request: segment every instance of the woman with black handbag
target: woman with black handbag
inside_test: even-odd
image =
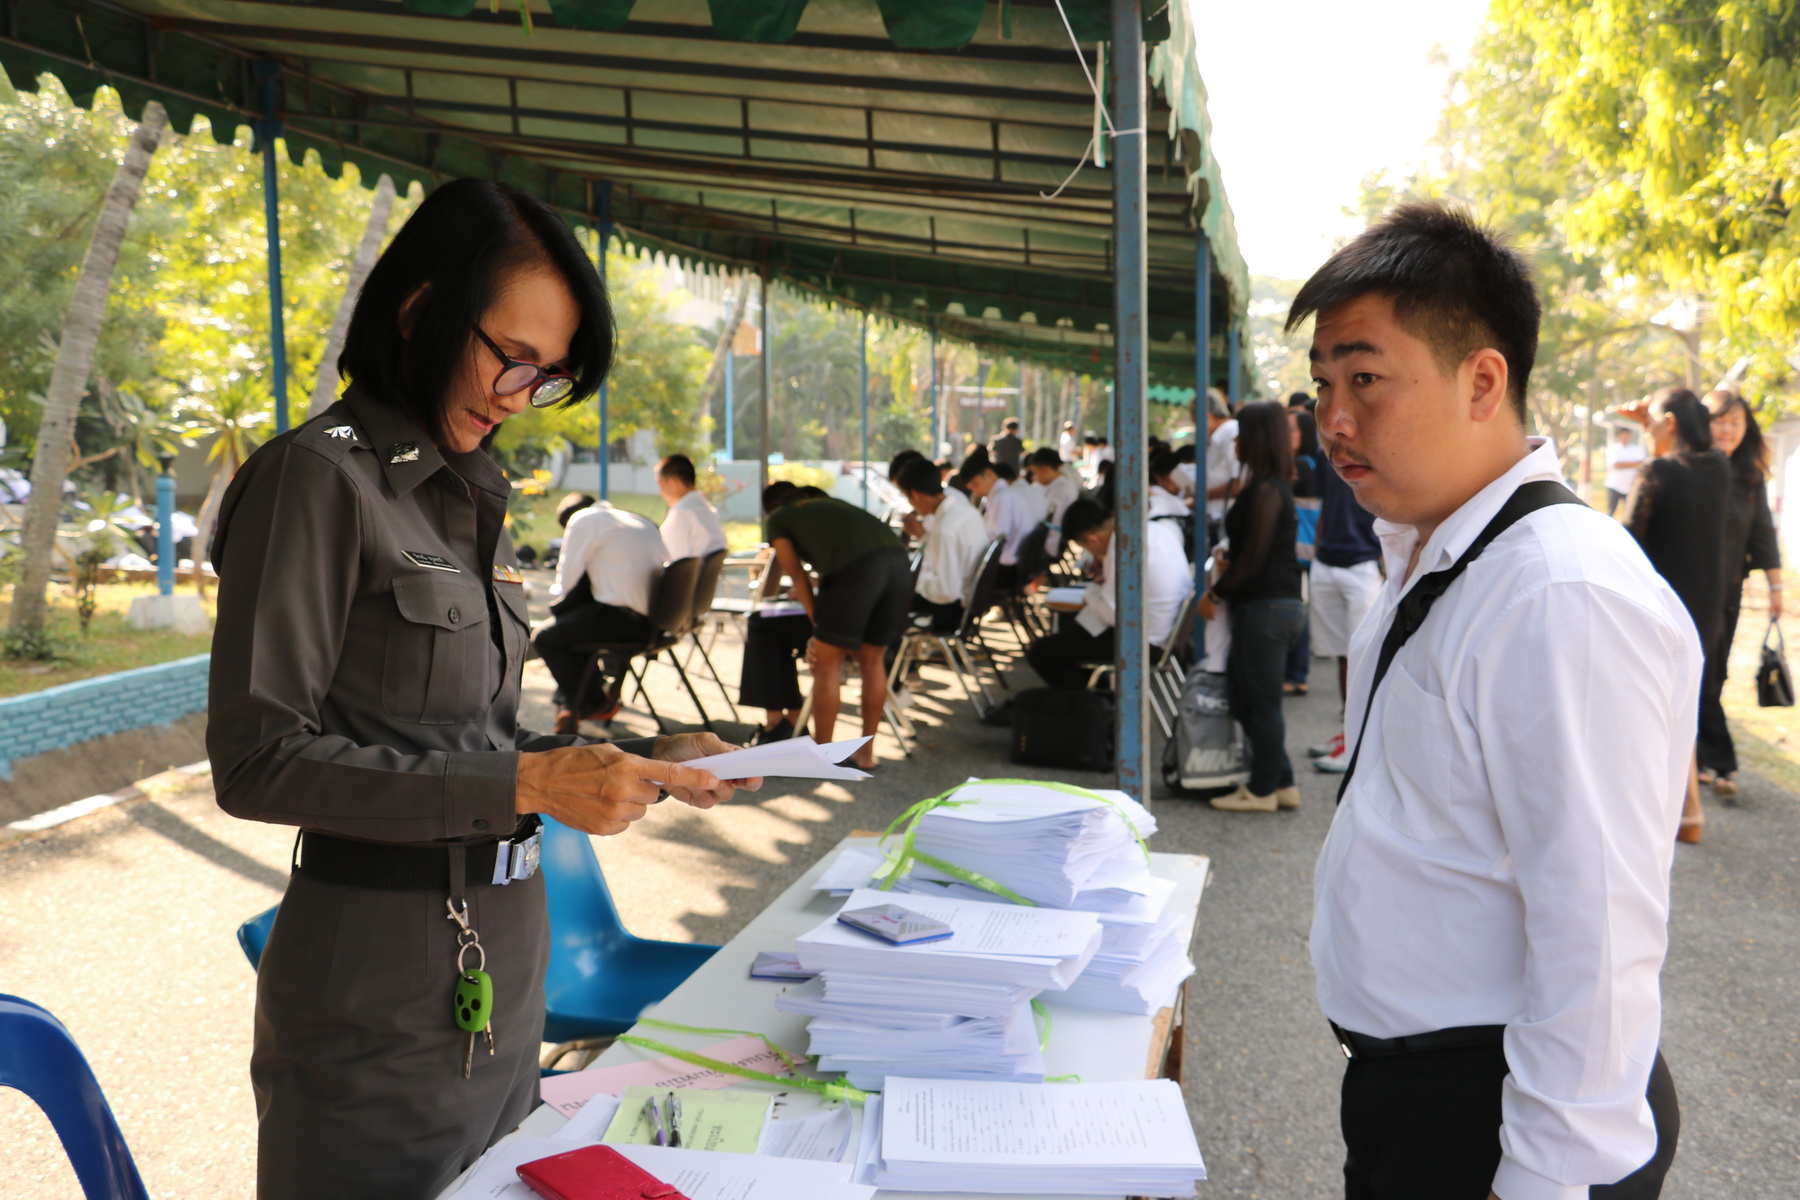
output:
[[[1738,624],[1744,582],[1754,570],[1766,572],[1771,624],[1784,613],[1780,550],[1767,497],[1769,451],[1753,413],[1740,395],[1730,389],[1717,389],[1706,397],[1715,449],[1725,455],[1731,465],[1731,485],[1725,524],[1722,622],[1716,644],[1710,648],[1701,699],[1698,751],[1699,783],[1712,786],[1719,797],[1729,800],[1736,796],[1738,762],[1720,697]]]

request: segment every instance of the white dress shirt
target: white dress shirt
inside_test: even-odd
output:
[[[1605,453],[1605,487],[1622,495],[1630,492],[1636,481],[1639,468],[1647,458],[1644,446],[1635,442],[1621,444],[1615,440],[1607,445]]]
[[[567,524],[552,595],[561,596],[585,573],[594,599],[600,603],[622,607],[648,617],[652,584],[668,557],[660,532],[650,520],[602,501],[573,515]]]
[[[990,539],[1000,537],[1005,539],[1000,561],[1006,565],[1016,564],[1020,544],[1028,533],[1045,519],[1042,497],[1033,497],[1029,486],[1008,484],[1005,480],[996,480],[984,503],[984,514]]]
[[[1241,469],[1235,450],[1239,427],[1236,418],[1223,422],[1209,438],[1206,451],[1207,476],[1206,487],[1209,492],[1237,478]],[[1229,498],[1206,499],[1207,512],[1211,519],[1222,520],[1230,502]]]
[[[1062,544],[1061,523],[1067,508],[1083,494],[1079,480],[1064,472],[1059,472],[1056,479],[1042,489],[1047,510],[1045,518],[1052,527],[1046,546],[1047,553],[1054,559],[1060,555]]]
[[[1148,524],[1144,573],[1144,619],[1149,645],[1165,647],[1174,630],[1178,608],[1193,589],[1194,580],[1185,555],[1180,530],[1167,522]],[[1084,604],[1074,618],[1087,632],[1096,637],[1116,624],[1116,548],[1118,539],[1115,535],[1108,544],[1100,581],[1086,583]]]
[[[718,515],[702,493],[697,489],[689,492],[670,507],[660,530],[669,561],[690,557],[702,559],[727,546],[727,539]]]
[[[1066,462],[1071,462],[1080,452],[1081,444],[1079,440],[1073,433],[1063,432],[1059,438],[1059,455]]]
[[[922,518],[925,531],[920,569],[915,586],[918,595],[933,603],[946,604],[961,601],[970,576],[991,539],[981,513],[955,488],[946,488],[938,511]]]
[[[1583,1200],[1590,1185],[1614,1182],[1650,1159],[1657,1140],[1645,1093],[1660,1034],[1659,974],[1666,950],[1670,868],[1694,739],[1701,658],[1694,623],[1623,527],[1592,509],[1556,505],[1529,515],[1498,537],[1435,604],[1421,628],[1398,653],[1374,698],[1357,767],[1317,863],[1311,946],[1321,1009],[1343,1028],[1383,1038],[1469,1025],[1506,1025],[1501,1164],[1493,1186],[1502,1200]],[[1378,601],[1351,639],[1347,729],[1361,726],[1379,650],[1400,600],[1416,579],[1454,563],[1522,482],[1561,479],[1554,445],[1534,437],[1532,451],[1439,526],[1406,577],[1418,531],[1377,520],[1389,574]]]

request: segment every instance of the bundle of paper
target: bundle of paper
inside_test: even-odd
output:
[[[944,1016],[1003,1016],[1038,994],[1042,989],[1026,985],[923,978],[905,979],[827,971],[818,977],[823,989],[823,1005],[835,1006],[833,1011],[820,1011],[813,1015],[851,1015],[857,1010],[885,1009]]]
[[[853,1019],[867,1025],[889,1030],[945,1030],[957,1022],[968,1018],[944,1014],[909,1011],[897,1008],[862,1006],[842,1003],[834,1004],[826,999],[823,978],[816,978],[778,994],[773,1004],[777,1009],[811,1016]]]
[[[1007,1052],[1024,1053],[1033,1041],[1029,1002],[1005,1017],[955,1018],[944,1028],[923,1030],[898,1030],[844,1018],[818,1017],[809,1023],[810,1053],[815,1056],[827,1055],[854,1058],[893,1060],[902,1058],[971,1060]]]
[[[1149,938],[1133,938],[1130,945],[1122,949],[1105,944],[1073,986],[1061,993],[1049,993],[1046,998],[1065,1005],[1149,1015],[1172,1004],[1179,984],[1195,971],[1182,937],[1182,923],[1171,913],[1155,925],[1107,926],[1109,938],[1114,929],[1132,932],[1150,930]]]
[[[1173,1197],[1194,1195],[1194,1184],[1207,1176],[1178,1085],[1172,1081],[1041,1085],[930,1080],[889,1075],[879,1109],[880,1127],[872,1181],[882,1189],[1018,1194]]]
[[[1096,912],[1127,905],[1142,891],[1131,886],[1146,875],[1147,864],[1138,840],[1153,835],[1157,827],[1151,813],[1121,791],[1084,794],[1042,785],[977,781],[955,790],[949,803],[924,812],[915,825],[914,849],[958,868],[991,878],[1038,904],[1072,909],[1085,891],[1093,893],[1082,906]],[[954,880],[956,876],[915,861],[912,873],[925,879]]]
[[[802,967],[823,972],[1017,985],[1030,988],[1061,990],[1073,982],[1099,949],[1103,929],[1094,914],[909,895],[906,907],[952,928],[949,940],[901,946],[892,945],[846,926],[833,917],[796,940],[796,955]],[[849,895],[844,910],[874,908],[894,901],[893,895],[863,888]]]

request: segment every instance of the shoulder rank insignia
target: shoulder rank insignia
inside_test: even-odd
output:
[[[327,428],[326,433],[330,438],[341,440],[354,440],[356,436],[354,428],[348,425],[340,425]]]
[[[496,582],[500,582],[512,584],[523,584],[524,580],[520,571],[513,566],[495,563],[492,567],[492,579]]]
[[[420,457],[420,449],[418,444],[413,442],[399,442],[390,447],[389,465],[414,462],[418,461]]]

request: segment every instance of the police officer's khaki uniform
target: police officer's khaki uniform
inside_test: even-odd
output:
[[[364,842],[428,845],[488,842],[514,833],[517,754],[584,742],[517,728],[520,671],[530,632],[515,556],[502,524],[511,487],[485,452],[443,455],[405,413],[353,389],[326,413],[258,450],[241,469],[225,498],[212,557],[220,576],[207,741],[221,806],[235,815]],[[471,1079],[462,1078],[465,1037],[451,1014],[458,953],[444,889],[391,890],[323,881],[294,873],[259,968],[252,1078],[259,1116],[258,1196],[263,1200],[408,1200],[433,1196],[535,1105],[549,932],[541,877],[464,891],[495,985],[495,1056],[478,1047]],[[652,742],[622,744],[648,755]]]

